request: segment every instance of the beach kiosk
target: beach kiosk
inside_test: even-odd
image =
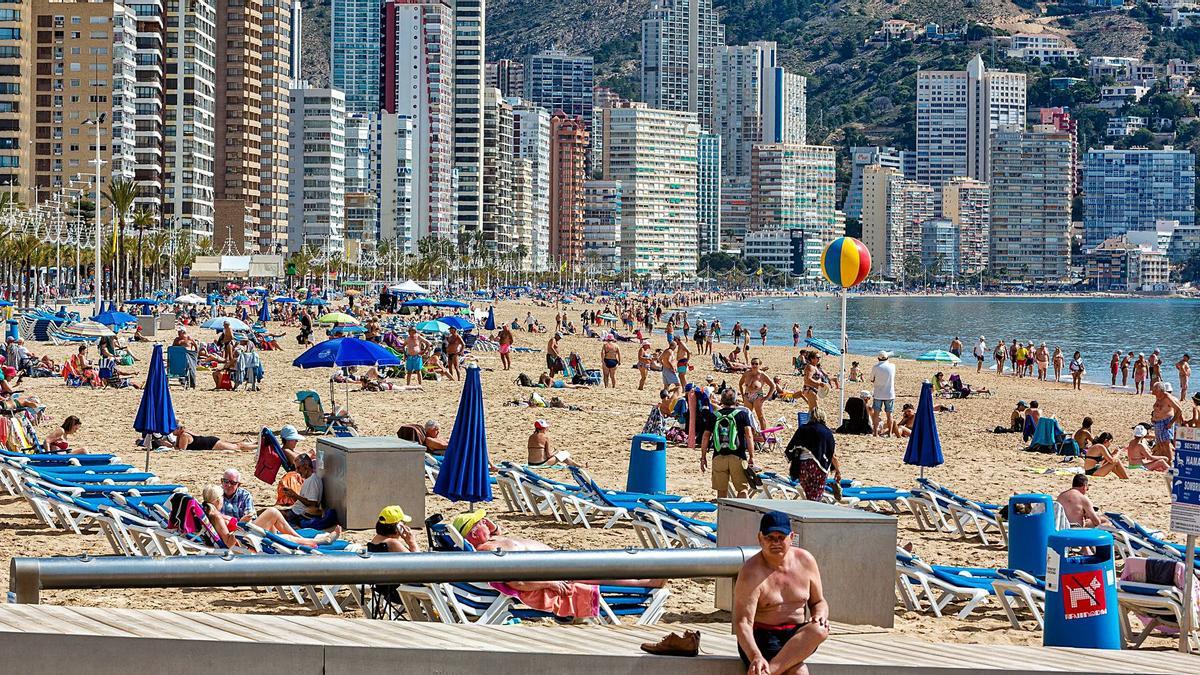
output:
[[[412,517],[412,527],[420,527],[425,521],[425,501],[424,446],[391,436],[371,436],[345,437],[323,436],[317,440],[318,473],[323,481],[323,500],[326,507],[336,509],[340,525],[348,529],[373,529],[381,507],[394,504],[401,506],[407,515]]]
[[[897,522],[895,517],[834,505],[802,500],[718,499],[718,547],[739,546],[757,546],[758,527],[763,514],[770,511],[781,511],[789,516],[793,532],[793,545],[804,548],[815,557],[820,568],[824,593],[829,603],[831,620],[858,625],[893,627],[895,603],[895,554]],[[727,610],[732,608],[732,579],[717,579],[715,607]]]

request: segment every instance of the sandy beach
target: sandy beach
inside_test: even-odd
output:
[[[976,375],[973,361],[956,369],[966,382],[992,389],[992,397],[954,401],[956,411],[936,414],[946,463],[925,474],[971,498],[1000,503],[1016,492],[1058,492],[1069,486],[1070,477],[1036,475],[1030,468],[1057,466],[1057,457],[1020,452],[1021,436],[991,434],[993,426],[1006,424],[1016,399],[1038,399],[1045,414],[1057,417],[1070,434],[1086,414],[1095,419],[1094,431],[1112,431],[1120,448],[1129,440],[1131,425],[1150,418],[1151,397],[1114,392],[1096,385],[1072,392],[1069,382],[1050,383],[996,376],[993,369]],[[519,371],[536,378],[545,368],[544,353],[515,353],[513,371],[502,372],[497,353],[480,353],[489,445],[493,460],[525,461],[525,442],[535,418],[547,418],[556,446],[570,450],[604,487],[624,488],[630,437],[641,430],[651,406],[658,401],[658,378],[653,373],[645,391],[636,390],[635,345],[621,342],[623,362],[618,389],[554,390],[567,404],[584,408],[580,411],[505,406],[508,401],[527,398],[532,391],[514,384]],[[171,387],[178,419],[197,431],[229,440],[252,440],[262,426],[303,425],[294,398],[297,390],[312,389],[328,399],[328,369],[300,370],[289,365],[300,351],[290,327],[279,351],[262,353],[267,375],[258,392],[215,391],[205,372],[196,391]],[[70,414],[84,420],[75,444],[93,451],[113,452],[140,468],[146,456],[133,445],[136,435],[131,426],[140,391],[69,388],[58,378],[26,379],[18,389],[39,396],[49,409],[39,433],[43,436]],[[96,606],[266,613],[308,613],[312,611],[262,593],[220,590],[47,592],[42,602]],[[351,392],[350,409],[364,435],[394,435],[399,425],[434,418],[450,430],[461,389],[460,382],[424,382],[424,392]],[[36,521],[23,499],[0,495],[0,585],[7,589],[10,557],[112,553],[102,537],[50,531]],[[165,481],[183,483],[197,496],[205,485],[217,483],[225,467],[239,468],[259,507],[273,504],[275,488],[252,479],[252,453],[172,452],[151,453],[151,469]],[[1012,630],[1002,611],[993,605],[963,621],[897,610],[897,631],[939,641],[1039,644],[1040,632]],[[918,469],[902,464],[905,440],[839,435],[837,450],[844,476],[871,485],[912,486]],[[1135,470],[1126,482],[1111,476],[1094,480],[1090,495],[1101,509],[1121,511],[1157,529],[1167,527],[1169,499],[1164,475]],[[584,530],[506,512],[497,494],[492,513],[512,531],[559,548],[619,548],[638,545],[632,528],[622,524],[610,530]],[[899,538],[929,562],[973,566],[1006,566],[1006,551],[918,530],[910,514],[899,519]],[[665,621],[728,621],[729,615],[712,608],[712,583],[674,582]],[[712,498],[708,476],[700,471],[695,450],[671,446],[668,461],[668,489],[702,499]],[[916,403],[921,382],[945,366],[898,360],[896,410],[905,402]],[[752,351],[792,390],[801,385],[790,364],[795,349],[754,346]],[[529,311],[552,327],[555,308],[505,301],[497,307],[496,321],[509,321]],[[564,349],[578,351],[589,367],[599,367],[600,341],[568,335]],[[800,403],[767,402],[767,420],[788,419],[790,435]],[[757,465],[768,470],[787,471],[781,451],[759,455]],[[547,336],[515,331],[518,346],[544,349]],[[430,494],[426,511],[454,515],[461,508]],[[30,344],[32,351],[63,360],[72,348]],[[693,382],[711,373],[708,357],[695,356]],[[150,344],[133,344],[141,381]],[[573,304],[566,309],[574,322],[589,305]],[[834,392],[824,405],[829,414],[838,403]],[[366,541],[367,532],[350,532],[351,540]],[[736,385],[736,376],[716,374],[717,379]],[[1156,639],[1147,644],[1167,648],[1172,642]],[[874,356],[857,356],[867,367],[875,362]],[[654,332],[655,345],[662,345],[662,331]],[[316,442],[310,436],[301,447],[312,448]],[[850,384],[851,392],[870,386]],[[830,565],[854,561],[818,561]],[[786,318],[805,324],[805,317]]]

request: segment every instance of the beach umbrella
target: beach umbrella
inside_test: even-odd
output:
[[[933,350],[916,357],[917,361],[957,364],[961,361],[958,357],[945,350]]]
[[[409,280],[399,284],[388,288],[391,292],[411,294],[422,295],[429,293],[429,291],[414,281]]]
[[[417,331],[428,333],[449,333],[449,326],[445,323],[439,320],[419,322],[415,327]]]
[[[808,338],[804,341],[806,345],[824,353],[828,355],[832,355],[841,356],[843,351],[830,341],[820,338]]]
[[[348,326],[335,326],[330,329],[330,335],[341,335],[365,333],[366,329],[359,325],[350,325]]]
[[[400,358],[381,345],[354,337],[341,337],[324,341],[308,349],[293,361],[293,366],[305,369],[317,367],[382,366],[393,366],[400,365]],[[347,382],[346,394],[347,410],[349,407],[349,382]],[[332,399],[333,393],[333,381],[330,385]]]
[[[288,296],[280,296],[273,299],[272,301],[277,303],[290,304],[294,304],[298,302],[295,298]]]
[[[131,305],[150,306],[155,306],[159,304],[159,301],[153,299],[147,298],[138,298],[134,299],[125,301],[125,304]]]
[[[96,315],[92,320],[102,325],[113,327],[123,326],[137,321],[137,317],[122,311],[110,310]]]
[[[426,298],[415,298],[417,299],[408,300],[401,304],[402,307],[430,307],[435,305],[435,302]]]
[[[148,368],[145,384],[143,388],[141,401],[133,423],[133,428],[143,434],[143,441],[146,452],[146,469],[148,472],[151,447],[150,434],[169,434],[175,430],[177,423],[164,366],[163,349],[161,344],[155,344]]]
[[[931,382],[925,381],[922,386],[912,432],[903,459],[904,463],[921,467],[921,477],[924,477],[924,468],[938,466],[944,463],[934,412]]]
[[[325,324],[358,324],[358,319],[348,314],[341,312],[332,312],[324,315],[318,319],[318,323]]]
[[[0,299],[0,307],[9,307],[14,306],[12,302],[6,299]]]
[[[456,300],[439,300],[432,303],[435,306],[445,308],[463,309],[469,307],[468,303]]]
[[[265,324],[271,320],[271,316],[268,302],[264,299],[260,307],[258,317],[258,321]]]
[[[224,325],[227,321],[234,332],[245,332],[250,330],[249,326],[239,319],[229,316],[217,316],[210,319],[201,324],[201,328],[203,328],[220,331],[224,329]]]
[[[328,301],[320,297],[314,296],[306,299],[301,304],[309,306],[324,306],[328,304]]]
[[[489,306],[486,320],[484,324],[485,329],[490,331],[496,329],[496,325],[494,313],[494,307]]]
[[[69,324],[62,329],[65,333],[79,336],[96,338],[112,336],[116,334],[108,327],[95,321],[86,320]]]
[[[175,303],[182,304],[193,304],[195,305],[206,304],[206,300],[202,297],[195,294],[184,294],[175,299]]]
[[[599,315],[599,318],[605,321],[615,321],[619,318],[617,316],[610,313],[604,313]]]
[[[466,319],[456,316],[451,316],[447,317],[440,317],[437,321],[451,327],[456,328],[461,331],[467,331],[472,330],[476,327],[473,323]]]
[[[450,438],[433,491],[437,494],[453,501],[465,501],[471,503],[493,500],[489,476],[489,463],[480,369],[473,362],[466,366],[466,377]]]

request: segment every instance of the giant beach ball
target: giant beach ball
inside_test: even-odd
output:
[[[851,237],[840,237],[829,244],[822,255],[821,262],[823,275],[831,283],[847,289],[862,282],[871,270],[871,259],[867,247],[860,241]]]

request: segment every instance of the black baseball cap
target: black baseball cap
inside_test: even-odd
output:
[[[792,531],[789,517],[785,514],[779,511],[771,511],[764,514],[760,522],[759,532],[763,535],[775,533],[790,535]]]

